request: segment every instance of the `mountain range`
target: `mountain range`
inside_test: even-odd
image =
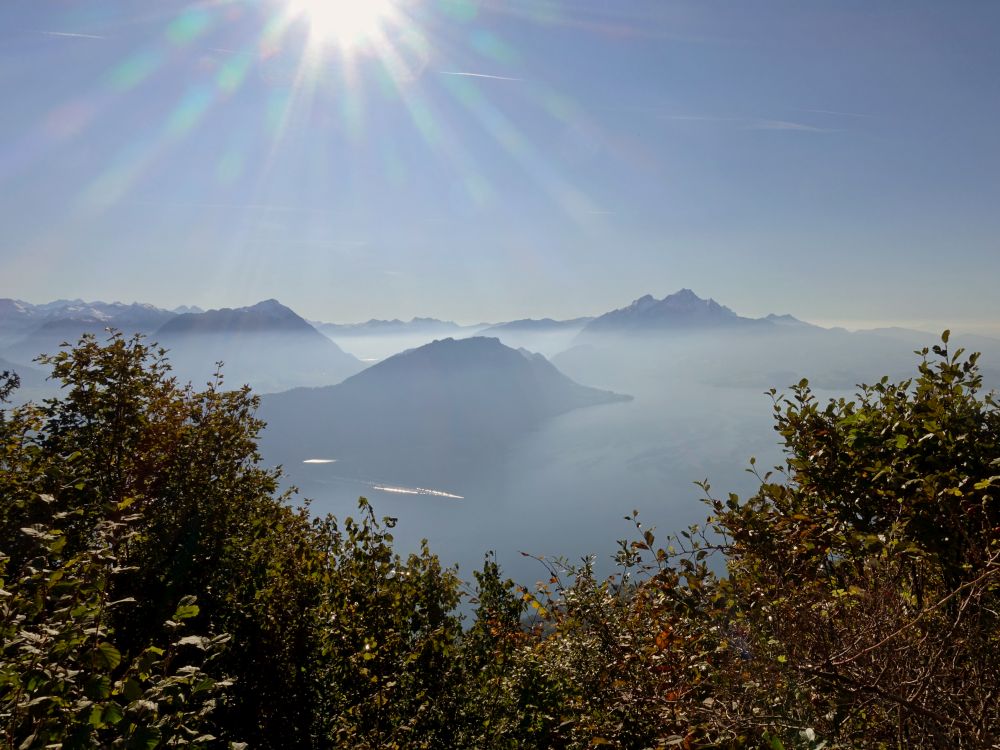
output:
[[[596,334],[646,333],[660,331],[668,332],[758,326],[777,325],[779,320],[784,324],[794,319],[789,316],[771,316],[761,319],[743,318],[729,308],[720,304],[713,299],[703,299],[687,288],[658,300],[651,295],[646,295],[635,300],[628,306],[611,311],[597,317],[582,327],[581,338]]]
[[[109,327],[128,335],[139,333],[169,349],[172,366],[180,379],[202,384],[213,376],[218,362],[223,361],[226,381],[233,385],[248,384],[260,391],[282,390],[296,386],[333,384],[361,370],[364,364],[341,349],[294,312],[272,299],[248,307],[205,311],[185,306],[172,311],[150,305],[60,300],[40,305],[4,298],[0,302],[0,353],[23,375],[31,369],[27,364],[43,353],[55,353],[63,342],[75,343],[85,332],[101,336]]]
[[[54,353],[63,341],[75,341],[84,333],[99,333],[109,326],[131,332],[152,333],[173,316],[172,312],[146,304],[133,304],[94,302],[85,302],[81,300],[60,300],[38,306],[18,300],[2,299],[0,303],[0,346],[14,360],[29,361],[41,353]]]
[[[489,335],[512,332],[522,333],[527,332],[551,332],[582,328],[595,319],[592,317],[581,317],[567,320],[555,320],[550,318],[536,319],[522,319],[493,325],[481,331],[482,335]]]
[[[435,335],[447,335],[469,330],[478,330],[484,326],[463,326],[451,321],[446,321],[434,318],[415,317],[408,321],[397,319],[386,320],[372,319],[365,322],[345,324],[317,322],[313,324],[318,330],[332,338],[380,335],[391,335],[417,333]]]
[[[175,316],[156,331],[155,337],[160,344],[169,349],[171,362],[182,379],[203,382],[211,378],[219,361],[223,362],[226,381],[232,384],[248,384],[260,392],[278,391],[294,387],[337,383],[365,367],[359,360],[343,351],[332,341],[287,307],[272,299],[244,308],[227,308],[198,313],[186,313]]]
[[[686,350],[672,351],[662,366],[674,368],[678,362],[717,357],[721,345],[730,352],[728,372],[741,383],[769,379],[807,365],[837,376],[829,382],[852,382],[859,374],[852,362],[877,361],[885,344],[933,343],[933,335],[898,328],[854,333],[815,326],[788,315],[771,314],[761,318],[746,318],[712,299],[703,299],[687,288],[658,299],[648,294],[621,308],[596,316],[568,320],[524,319],[494,324],[463,325],[435,318],[372,320],[360,324],[310,323],[274,299],[246,307],[205,311],[184,306],[169,310],[142,303],[88,302],[78,299],[36,304],[0,298],[0,356],[22,370],[39,354],[55,352],[62,342],[74,342],[84,333],[102,334],[109,326],[127,334],[141,333],[169,348],[177,376],[200,384],[212,376],[218,361],[224,361],[226,382],[234,386],[246,383],[265,393],[296,387],[333,385],[361,370],[365,365],[443,337],[494,336],[507,346],[542,353],[585,381],[615,386],[612,377],[622,361],[655,353],[681,332],[694,336]],[[754,379],[749,375],[757,366],[754,352],[763,346],[775,351],[774,365]],[[964,345],[993,352],[1000,342],[984,337],[965,336]],[[698,343],[709,348],[698,354],[689,347]],[[752,354],[737,358],[736,352],[748,346]]]

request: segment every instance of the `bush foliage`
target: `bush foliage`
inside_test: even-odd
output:
[[[981,395],[976,357],[948,352],[947,341],[923,353],[914,379],[861,387],[855,399],[819,403],[804,380],[785,397],[773,392],[775,425],[785,448],[785,464],[757,475],[760,489],[750,498],[715,498],[706,482],[709,522],[661,541],[633,513],[634,540],[620,542],[617,574],[600,579],[589,559],[578,566],[540,557],[547,582],[529,589],[507,580],[491,555],[475,575],[472,617],[458,615],[464,584],[426,548],[404,558],[393,549],[393,519],[377,519],[363,499],[356,519],[315,518],[278,491],[278,474],[260,465],[256,397],[246,389],[226,390],[220,375],[201,392],[173,379],[163,351],[113,333],[105,343],[91,336],[43,361],[64,386],[61,397],[0,413],[0,735],[3,747],[466,748],[994,748],[1000,746],[1000,411],[991,395]],[[0,377],[0,401],[18,385],[7,373]]]

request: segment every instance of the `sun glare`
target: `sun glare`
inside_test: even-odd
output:
[[[385,24],[392,18],[394,7],[393,0],[287,0],[290,17],[302,20],[308,24],[310,37],[315,43],[335,45],[346,51],[356,50],[375,40],[383,33]]]

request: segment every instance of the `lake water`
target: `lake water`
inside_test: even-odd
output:
[[[521,582],[531,582],[545,575],[539,563],[520,554],[563,556],[574,561],[586,555],[598,555],[601,569],[608,571],[617,540],[635,532],[623,517],[637,508],[641,520],[665,533],[703,522],[708,512],[695,481],[709,479],[716,494],[753,492],[757,481],[745,471],[749,456],[756,455],[761,466],[773,464],[780,456],[770,419],[770,401],[757,390],[686,386],[681,397],[667,392],[638,396],[634,401],[577,410],[557,417],[481,465],[456,467],[455,479],[432,486],[412,485],[399,476],[356,476],[345,462],[286,466],[290,480],[312,499],[314,512],[343,516],[355,512],[358,495],[368,496],[378,514],[399,518],[394,532],[400,551],[415,550],[423,537],[446,564],[458,564],[463,578],[469,579],[488,549],[495,551],[506,572]]]

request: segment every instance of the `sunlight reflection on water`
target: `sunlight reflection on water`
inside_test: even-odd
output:
[[[459,495],[437,490],[422,488],[412,488],[388,486],[386,485],[372,484],[372,488],[380,491],[399,494],[426,495],[455,499],[465,499],[464,496]]]
[[[365,486],[377,491],[394,494],[429,496],[451,499],[466,499],[465,496],[438,490],[420,487],[410,487],[390,485],[362,479],[327,475],[327,480],[332,480],[357,484]],[[314,458],[302,460],[302,464],[315,465],[320,465],[337,463],[337,459],[322,459]]]

